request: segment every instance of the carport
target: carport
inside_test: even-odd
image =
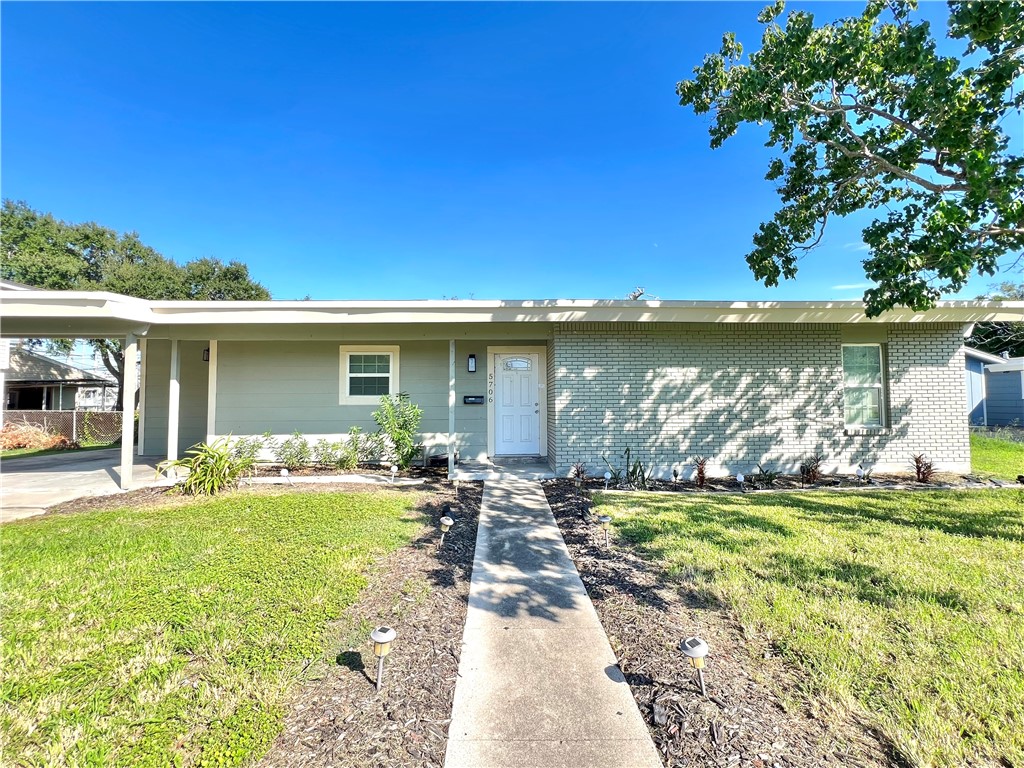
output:
[[[0,283],[0,337],[5,338],[56,338],[89,339],[94,338],[123,339],[125,359],[134,362],[139,356],[139,340],[145,338],[151,325],[151,312],[146,301],[109,293],[91,292],[19,290]],[[117,456],[118,476],[117,484],[123,491],[132,487],[135,450],[134,437],[134,418],[123,418],[120,450]],[[131,404],[138,386],[136,366],[129,363],[124,370],[124,403]],[[171,398],[176,407],[177,389],[172,365],[170,388]],[[5,473],[18,471],[18,464],[5,468]],[[176,438],[173,455],[177,453]]]

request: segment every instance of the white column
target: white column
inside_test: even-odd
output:
[[[218,352],[218,340],[209,340],[208,382],[207,405],[207,431],[206,440],[210,444],[216,437],[215,431],[216,417],[217,374]]]
[[[124,345],[124,371],[122,387],[122,419],[120,485],[122,490],[127,490],[131,487],[134,458],[134,398],[137,382],[136,363],[138,351],[137,337],[129,333],[126,337]]]
[[[455,460],[454,456],[455,446],[455,416],[456,394],[456,341],[452,338],[449,343],[449,418],[447,444],[448,470],[449,477],[453,476],[455,469]]]
[[[171,461],[176,460],[178,456],[179,411],[180,397],[180,365],[179,340],[171,340],[169,386],[167,438],[167,459]]]
[[[148,353],[147,352],[147,339],[144,338],[140,340],[141,363],[140,368],[139,399],[138,413],[139,411],[138,432],[138,453],[143,456],[145,449],[146,394]],[[105,402],[105,388],[101,396]]]

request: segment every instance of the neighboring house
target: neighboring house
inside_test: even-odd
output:
[[[621,467],[626,448],[665,478],[702,454],[715,474],[751,473],[758,463],[792,472],[809,456],[821,454],[828,469],[846,472],[862,463],[875,469],[906,471],[911,454],[926,452],[942,470],[965,472],[970,468],[963,336],[974,322],[1024,320],[1024,302],[943,302],[925,313],[903,308],[869,319],[861,302],[525,301],[297,301],[227,302],[147,301],[103,293],[34,291],[5,294],[0,310],[5,335],[124,337],[129,357],[142,347],[139,447],[143,454],[176,456],[196,441],[269,432],[283,436],[297,430],[312,438],[345,434],[352,425],[375,430],[371,415],[382,394],[406,392],[424,409],[420,435],[428,454],[481,461],[520,456],[540,458],[562,476],[581,461],[592,475],[605,472],[605,459]],[[131,461],[131,423],[125,425],[122,463]],[[134,369],[126,370],[126,391],[134,391]]]
[[[5,372],[3,387],[3,410],[43,410],[47,411],[76,410],[79,390],[84,387],[116,388],[116,381],[102,377],[21,347],[10,347],[8,366]]]
[[[1024,425],[1024,357],[1003,359],[998,357],[998,362],[986,363],[984,372],[986,395],[987,426]]]
[[[965,347],[965,374],[967,393],[967,405],[968,421],[971,426],[983,426],[987,424],[987,406],[986,397],[987,393],[985,369],[987,364],[997,364],[1005,362],[1004,358],[981,350]]]

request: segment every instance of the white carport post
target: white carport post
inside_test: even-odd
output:
[[[134,401],[137,384],[137,373],[136,364],[138,352],[138,341],[136,335],[128,334],[125,339],[124,350],[124,372],[122,386],[122,419],[120,484],[121,490],[128,490],[131,486],[134,461]]]
[[[166,457],[168,461],[175,461],[178,457],[179,411],[180,397],[180,364],[179,343],[178,339],[172,339],[170,353],[167,440]],[[168,469],[168,476],[172,478],[176,476],[174,469]]]
[[[447,445],[448,471],[449,478],[453,475],[455,470],[455,459],[454,455],[455,445],[455,417],[456,395],[456,341],[452,338],[449,343],[449,409]]]

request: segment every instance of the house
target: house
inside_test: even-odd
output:
[[[12,347],[9,352],[8,367],[4,372],[3,389],[3,410],[74,411],[78,406],[77,400],[80,389],[88,387],[117,387],[113,379],[101,377],[22,347]]]
[[[860,463],[878,470],[906,470],[911,453],[927,453],[939,469],[966,473],[970,467],[963,338],[974,322],[1022,320],[1024,303],[952,301],[923,312],[902,308],[868,319],[860,302],[739,302],[568,300],[522,301],[309,301],[222,302],[146,301],[107,293],[23,291],[6,294],[0,307],[3,333],[15,336],[121,336],[130,359],[141,351],[139,452],[176,457],[192,443],[225,435],[305,433],[310,439],[343,434],[352,426],[375,429],[371,416],[382,394],[405,392],[424,409],[421,438],[428,454],[478,462],[525,456],[545,461],[560,476],[582,461],[591,473],[604,473],[606,461],[620,465],[626,448],[664,477],[702,454],[715,474],[750,473],[758,463],[793,472],[810,455],[822,455],[826,466],[845,473]],[[132,434],[125,424],[122,463],[131,462]],[[134,366],[127,366],[125,388],[134,390]]]
[[[994,361],[986,361],[983,374],[985,391],[985,425],[990,426],[1024,426],[1024,357],[1012,358],[996,357]]]

